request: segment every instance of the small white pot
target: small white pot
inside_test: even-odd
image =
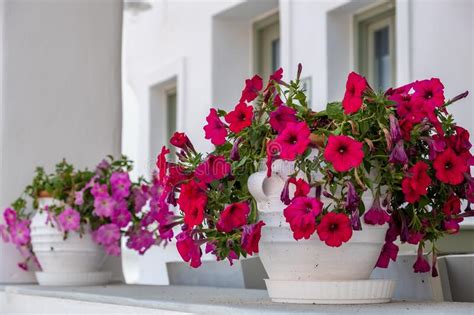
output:
[[[90,231],[86,231],[82,236],[77,232],[69,232],[68,237],[64,240],[64,234],[57,226],[56,222],[47,222],[48,215],[44,208],[58,203],[53,198],[41,198],[39,201],[40,210],[34,215],[31,225],[31,240],[34,252],[42,268],[42,272],[37,272],[37,278],[40,284],[57,285],[71,285],[90,284],[100,280],[108,277],[99,271],[105,260],[106,256],[103,248],[93,241]]]
[[[351,240],[337,248],[330,247],[320,240],[316,232],[310,239],[296,241],[289,226],[283,215],[283,211],[286,206],[280,201],[280,195],[287,177],[287,171],[279,171],[288,168],[279,166],[269,179],[264,171],[253,174],[249,179],[248,186],[249,190],[256,200],[259,211],[259,218],[265,222],[259,247],[259,255],[269,278],[266,282],[269,294],[274,302],[332,304],[352,304],[388,302],[393,293],[395,282],[390,280],[369,280],[370,275],[376,263],[383,245],[388,226],[372,226],[363,224],[363,231],[354,231]],[[362,196],[367,209],[371,206],[372,198],[368,196]],[[321,202],[329,201],[322,197]]]

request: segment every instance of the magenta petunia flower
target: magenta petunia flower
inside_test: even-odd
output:
[[[128,240],[127,241],[127,247],[131,249],[135,250],[141,255],[143,255],[149,248],[155,244],[155,240],[152,232],[149,231],[144,228],[140,228],[142,229],[135,230],[128,234],[129,236]]]
[[[101,197],[97,197],[94,201],[94,214],[101,217],[109,217],[111,216],[116,205],[116,201],[112,198],[108,196],[99,196]]]
[[[431,269],[429,262],[424,258],[423,253],[423,249],[420,245],[418,251],[417,259],[413,266],[413,269],[415,273],[422,273],[429,272]]]
[[[224,156],[217,156],[210,154],[208,158],[197,167],[195,171],[195,175],[198,179],[207,184],[215,180],[219,180],[229,175],[231,171],[231,165],[226,161]]]
[[[321,241],[323,241],[329,246],[333,247],[337,247],[341,246],[343,242],[348,242],[352,236],[352,232],[351,223],[348,217],[342,213],[338,213],[330,212],[324,215],[320,223],[317,228],[317,232]]]
[[[145,206],[149,199],[149,186],[148,186],[144,184],[140,187],[135,187],[132,192],[134,199],[134,206],[135,212],[140,212],[144,206]]]
[[[404,140],[399,140],[396,144],[392,150],[389,158],[389,162],[391,163],[404,165],[408,163],[408,157],[404,148]]]
[[[57,219],[62,230],[66,232],[69,231],[75,231],[79,230],[80,226],[80,213],[74,209],[70,208],[68,208],[63,211],[57,216]]]
[[[111,216],[111,222],[117,225],[118,227],[123,228],[127,226],[130,223],[131,219],[131,215],[127,208],[125,207],[116,207],[113,211],[113,212]]]
[[[100,198],[98,197],[108,196],[109,194],[108,190],[108,186],[105,184],[94,183],[91,190],[91,194],[92,194],[94,198]]]
[[[286,127],[288,123],[297,123],[298,121],[296,117],[296,110],[287,106],[279,106],[276,110],[271,113],[270,112],[270,117],[269,122],[272,128],[279,133],[283,131]]]
[[[343,172],[348,171],[353,168],[357,167],[361,164],[364,157],[363,144],[347,136],[342,135],[338,136],[330,135],[328,139],[327,145],[324,151],[324,158],[333,165],[334,169],[338,172]]]
[[[176,244],[177,249],[180,255],[185,262],[189,262],[191,267],[196,268],[201,265],[201,260],[202,252],[199,244],[192,239],[189,231],[184,231],[176,236],[177,243]]]
[[[221,212],[219,220],[217,223],[217,230],[224,232],[230,232],[235,229],[247,224],[247,220],[249,212],[250,212],[250,208],[247,202],[242,202],[238,203],[234,203],[228,206]]]
[[[99,229],[94,232],[94,238],[97,243],[106,246],[118,241],[121,238],[120,229],[116,224],[110,223],[111,224],[106,224],[99,227]]]
[[[464,173],[468,171],[468,165],[464,159],[459,156],[450,148],[445,150],[445,151],[438,155],[434,161],[433,166],[436,171],[436,178],[445,183],[453,185],[457,185],[462,183],[464,179]]]
[[[110,256],[120,256],[121,254],[121,249],[119,244],[117,243],[119,242],[117,242],[104,246],[106,254]]]
[[[414,92],[412,98],[413,102],[422,106],[425,108],[435,109],[434,108],[442,106],[444,103],[445,98],[444,95],[444,86],[438,78],[433,78],[429,80],[416,81],[413,86]]]
[[[368,86],[365,78],[354,72],[351,72],[348,76],[346,84],[346,91],[342,103],[343,108],[345,114],[352,114],[357,112],[361,108],[363,100],[362,99],[364,93]]]
[[[83,204],[84,202],[83,197],[84,191],[82,190],[80,191],[75,192],[74,203],[74,204],[79,206]]]
[[[322,202],[315,198],[303,197],[296,197],[289,206],[284,209],[284,215],[286,219],[286,222],[288,222],[293,233],[293,237],[297,240],[304,238],[309,239],[316,229],[316,217],[321,213],[323,204]]]
[[[247,254],[251,255],[255,254],[259,252],[259,243],[261,236],[261,229],[265,224],[262,220],[254,224],[244,225],[242,228],[241,246],[247,253]]]
[[[242,92],[240,102],[244,102],[245,101],[250,102],[254,100],[258,95],[259,91],[261,91],[263,87],[263,81],[261,77],[257,75],[256,75],[251,78],[252,79],[247,79],[245,82],[245,86]]]
[[[235,106],[234,110],[228,113],[225,117],[225,121],[229,124],[229,128],[232,132],[237,133],[248,127],[252,124],[253,111],[253,107],[248,105],[242,102]]]
[[[7,225],[10,226],[15,224],[17,220],[17,215],[16,211],[11,208],[7,208],[6,210],[5,208],[4,214],[3,212],[4,219]]]
[[[14,225],[10,226],[10,232],[11,240],[15,245],[20,246],[28,244],[30,241],[30,227],[29,229],[30,222],[26,220],[21,220],[23,221],[16,222]]]
[[[193,180],[181,185],[181,192],[177,202],[184,213],[184,222],[191,228],[195,226],[201,224],[204,218],[204,211],[207,204],[207,197],[205,187],[202,183],[198,183]]]
[[[2,239],[5,243],[8,243],[10,240],[10,235],[6,226],[2,224],[0,224],[0,235]]]
[[[111,187],[112,193],[112,195],[115,200],[120,200],[125,198],[129,196],[130,192],[131,183],[128,172],[115,172],[111,175],[110,180]]]
[[[228,133],[226,128],[224,124],[220,119],[215,108],[211,108],[209,115],[206,117],[207,125],[203,128],[205,132],[205,138],[210,139],[213,144],[217,146],[224,144],[226,142],[226,138]]]
[[[376,267],[383,268],[387,268],[389,264],[390,260],[396,261],[399,249],[398,246],[391,242],[386,242],[382,248],[380,255],[376,264]]]
[[[310,130],[305,122],[298,123],[288,123],[283,131],[279,134],[274,142],[280,146],[280,156],[283,160],[287,160],[292,161],[299,155],[303,154],[306,150],[310,142],[309,138],[310,134]]]
[[[366,224],[377,225],[383,225],[388,222],[390,221],[390,217],[388,213],[381,207],[379,197],[376,197],[373,202],[372,206],[371,207],[364,215],[364,220]]]

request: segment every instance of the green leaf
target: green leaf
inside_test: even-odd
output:
[[[340,102],[332,102],[327,105],[326,112],[329,118],[331,119],[338,120],[340,121],[344,119],[344,117],[342,105]]]

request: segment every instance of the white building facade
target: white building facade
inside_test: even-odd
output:
[[[198,149],[202,151],[210,150],[211,145],[204,137],[203,126],[210,107],[232,109],[238,101],[245,79],[257,73],[265,77],[280,66],[284,68],[284,80],[295,78],[298,63],[302,63],[304,82],[315,110],[322,110],[327,102],[341,99],[345,90],[345,81],[349,72],[356,71],[366,76],[373,87],[383,89],[389,86],[399,86],[418,79],[437,77],[445,84],[445,97],[450,98],[466,90],[474,91],[474,2],[467,0],[353,0],[226,0],[222,1],[198,0],[145,0],[126,4],[123,34],[123,106],[122,151],[137,162],[136,175],[149,174],[152,170],[157,153],[174,131],[186,132]],[[136,281],[159,283],[167,283],[164,261],[180,259],[171,245],[166,250],[156,249],[140,260]],[[472,101],[470,97],[454,105],[452,111],[456,120],[474,134]]]

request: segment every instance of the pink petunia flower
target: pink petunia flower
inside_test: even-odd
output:
[[[121,236],[119,227],[115,224],[111,223],[110,224],[106,224],[99,227],[99,229],[95,231],[94,235],[95,240],[98,244],[105,245],[109,245],[119,240]]]
[[[57,219],[62,230],[66,232],[69,231],[75,231],[79,230],[80,226],[80,213],[77,211],[71,208],[67,208],[57,216]]]
[[[11,240],[15,245],[20,246],[28,244],[30,241],[30,227],[29,229],[30,222],[26,220],[23,220],[18,222],[11,226],[10,227],[10,232]]]
[[[434,161],[433,166],[436,171],[436,178],[445,183],[453,185],[457,185],[462,183],[464,179],[464,173],[468,171],[468,164],[450,148],[445,150],[445,151],[438,155]]]
[[[91,195],[92,193],[93,197],[97,199],[98,198],[109,195],[108,190],[108,186],[105,184],[94,183],[91,190]]]
[[[101,217],[109,217],[111,216],[116,205],[116,201],[112,198],[108,196],[100,196],[94,200],[94,214]]]
[[[364,220],[366,224],[377,225],[383,225],[388,222],[389,222],[390,218],[389,214],[381,207],[379,197],[376,197],[371,207],[364,215]]]
[[[111,187],[112,193],[112,197],[116,200],[120,200],[125,198],[129,196],[130,192],[131,183],[128,172],[115,172],[111,175],[110,180]]]
[[[16,211],[10,208],[6,208],[8,209],[5,209],[4,214],[3,212],[4,219],[7,225],[10,226],[15,224],[17,220],[17,215]]]
[[[107,255],[112,256],[120,256],[121,254],[121,249],[119,244],[117,243],[119,242],[116,242],[105,246],[104,248]]]
[[[131,219],[131,215],[127,208],[122,206],[120,207],[116,207],[113,211],[112,215],[111,216],[111,222],[117,225],[118,227],[123,228],[127,226],[130,223]]]
[[[382,248],[380,255],[376,264],[376,267],[383,268],[387,268],[389,264],[390,260],[396,261],[399,249],[398,246],[391,242],[386,242]]]

